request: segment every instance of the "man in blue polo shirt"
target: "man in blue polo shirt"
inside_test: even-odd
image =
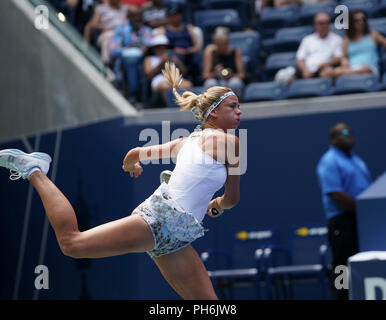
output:
[[[317,173],[318,179],[322,193],[322,200],[328,224],[328,239],[331,249],[333,257],[333,272],[337,265],[347,265],[347,259],[358,252],[357,226],[356,223],[356,205],[355,198],[371,184],[371,177],[366,165],[362,159],[351,151],[354,145],[354,139],[351,128],[346,123],[337,123],[329,129],[330,148],[322,157],[317,166]],[[348,290],[342,289],[336,291],[333,280],[334,295],[336,299],[348,299]]]

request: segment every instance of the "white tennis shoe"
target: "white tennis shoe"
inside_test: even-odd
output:
[[[39,152],[35,152],[28,154],[20,150],[16,149],[6,149],[0,151],[0,166],[9,169],[11,173],[10,178],[12,180],[16,180],[20,178],[28,179],[30,175],[33,171],[39,170],[45,174],[49,171],[50,164],[52,160],[48,154]]]

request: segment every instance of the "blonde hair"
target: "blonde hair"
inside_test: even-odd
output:
[[[161,71],[172,88],[173,93],[176,99],[177,104],[181,107],[180,111],[190,110],[194,112],[196,119],[200,120],[203,125],[207,120],[204,116],[209,107],[217,100],[226,93],[232,91],[230,88],[218,86],[214,86],[209,88],[201,94],[197,95],[190,91],[185,91],[181,96],[177,91],[177,89],[182,80],[182,76],[178,68],[172,63],[165,63],[165,68]]]
[[[223,27],[219,26],[221,27],[216,27],[215,32],[214,30],[213,37],[212,35],[213,40],[220,39],[224,39],[229,40],[229,37],[230,29],[226,27]]]

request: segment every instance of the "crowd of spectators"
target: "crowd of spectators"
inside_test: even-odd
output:
[[[370,29],[367,20],[366,14],[359,10],[354,10],[349,13],[349,28],[343,38],[330,31],[331,18],[326,13],[322,12],[315,15],[314,22],[314,33],[305,37],[302,41],[297,51],[297,71],[295,77],[300,78],[323,77],[331,78],[334,80],[343,75],[370,73],[379,74],[379,60],[377,48],[378,44],[386,47],[386,41],[385,37],[376,31]]]
[[[257,0],[256,3],[256,10],[262,12],[265,8],[270,7],[279,7],[289,5],[295,5],[300,6],[304,4],[312,4],[324,2],[329,2],[332,0]]]
[[[197,26],[187,23],[184,16],[183,7],[179,2],[170,2],[166,7],[161,0],[50,0],[56,3],[57,7],[64,8],[74,26],[83,34],[85,40],[96,47],[100,52],[102,61],[114,71],[115,77],[114,83],[131,102],[135,104],[143,99],[143,92],[157,96],[159,105],[166,104],[166,92],[170,89],[161,72],[164,62],[171,61],[178,65],[184,76],[180,89],[187,89],[193,86],[201,86],[205,88],[216,85],[227,86],[233,89],[238,96],[242,98],[244,86],[252,81],[262,81],[254,73],[247,79],[243,54],[239,48],[230,46],[230,29],[220,26],[214,30],[211,43],[204,43],[203,31]],[[367,73],[379,74],[379,65],[378,46],[386,46],[386,38],[380,33],[370,29],[366,13],[359,10],[351,10],[349,16],[349,26],[343,37],[331,31],[331,16],[325,12],[320,12],[315,15],[313,21],[314,33],[304,36],[296,52],[296,67],[286,80],[288,87],[294,80],[320,77],[335,80],[344,75]],[[298,5],[330,1],[298,0],[260,0],[255,2],[255,9],[258,15],[268,7],[276,7],[288,5]],[[258,68],[264,68],[264,58]]]

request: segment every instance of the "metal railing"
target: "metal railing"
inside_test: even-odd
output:
[[[111,70],[106,67],[101,59],[99,52],[91,45],[87,42],[74,26],[69,22],[65,16],[61,13],[46,0],[25,0],[35,7],[42,6],[40,5],[47,7],[48,11],[48,19],[50,26],[54,26],[81,54],[100,72],[105,76],[108,75]]]

